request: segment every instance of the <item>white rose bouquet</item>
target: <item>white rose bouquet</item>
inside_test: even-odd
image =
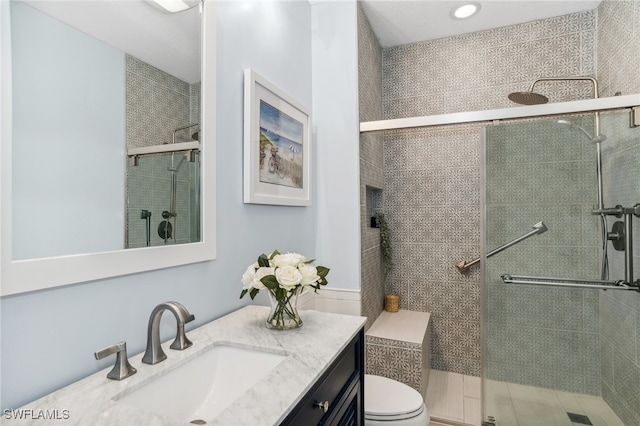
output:
[[[295,253],[282,254],[276,250],[270,255],[261,254],[258,258],[257,262],[249,266],[242,277],[243,288],[239,298],[243,297],[248,293],[253,300],[260,290],[267,289],[272,303],[272,309],[266,324],[271,328],[282,329],[299,327],[303,324],[297,312],[296,304],[298,295],[303,293],[307,288],[313,288],[316,293],[322,286],[327,284],[326,276],[330,270],[326,267],[313,265],[314,260],[307,260],[305,256]]]

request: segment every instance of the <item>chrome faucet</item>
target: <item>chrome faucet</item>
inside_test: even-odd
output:
[[[177,321],[177,329],[176,338],[169,348],[179,350],[183,350],[193,345],[186,336],[184,328],[185,324],[195,319],[194,315],[190,314],[186,308],[181,304],[177,302],[167,302],[159,304],[155,307],[150,316],[148,327],[147,347],[143,357],[142,362],[148,364],[156,364],[168,358],[162,349],[159,334],[159,326],[162,315],[165,310],[171,311],[174,315]]]

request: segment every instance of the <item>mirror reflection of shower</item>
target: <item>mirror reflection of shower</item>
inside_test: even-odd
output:
[[[178,179],[177,175],[186,159],[191,162],[195,161],[195,154],[191,151],[178,154],[178,159],[176,151],[171,153],[171,164],[167,169],[171,174],[169,201],[169,209],[162,212],[163,221],[161,221],[158,227],[158,234],[164,241],[165,245],[172,239],[174,244],[176,242],[177,224],[177,220],[178,216],[177,207]],[[172,134],[172,145],[176,145],[176,136],[178,132],[198,127],[199,123],[194,123],[175,129]],[[198,140],[199,136],[199,131],[197,130],[190,136],[192,140]]]
[[[176,142],[128,149],[129,162],[127,173],[127,231],[126,240],[128,248],[200,242],[200,142],[193,139],[199,136],[196,126],[184,126],[181,130],[189,130],[188,135],[183,131]]]

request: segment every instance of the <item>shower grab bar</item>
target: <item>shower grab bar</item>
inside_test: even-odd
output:
[[[572,287],[609,290],[628,290],[640,292],[640,280],[631,283],[621,280],[615,281],[593,280],[580,280],[560,278],[539,277],[521,276],[513,276],[509,274],[504,274],[500,277],[505,284],[512,284],[535,285],[544,286],[567,287]]]
[[[487,258],[492,256],[534,235],[544,233],[548,229],[544,223],[541,221],[532,226],[533,229],[527,233],[497,248],[490,252],[486,256]],[[455,266],[460,272],[464,272],[468,270],[468,269],[481,261],[481,257],[480,257],[468,262],[464,260],[459,262]]]

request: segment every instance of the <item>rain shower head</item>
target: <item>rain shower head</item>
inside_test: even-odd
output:
[[[508,98],[512,101],[519,104],[526,105],[531,105],[546,104],[549,100],[546,96],[530,91],[526,92],[514,92],[508,95]]]
[[[562,119],[555,121],[556,126],[563,128],[576,129],[580,131],[591,141],[595,143],[603,142],[607,137],[604,135],[593,136],[588,132],[581,126],[571,121]]]
[[[591,77],[586,77],[578,76],[576,77],[543,77],[539,78],[532,83],[528,91],[524,92],[515,92],[508,95],[508,98],[515,103],[526,105],[535,105],[547,103],[549,100],[546,96],[533,92],[534,87],[538,82],[561,81],[589,81],[593,84],[594,98],[598,98],[598,85],[596,79]]]

